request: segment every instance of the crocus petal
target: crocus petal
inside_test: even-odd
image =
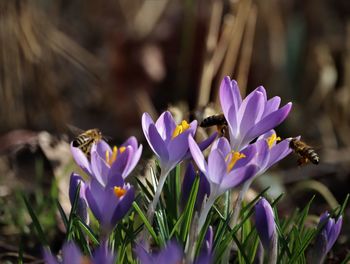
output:
[[[205,174],[207,173],[207,164],[203,155],[197,144],[193,138],[191,134],[190,136],[189,134],[188,139],[189,148],[193,158],[197,165],[200,170]]]
[[[141,264],[154,264],[153,258],[152,255],[147,252],[144,247],[138,244],[137,244],[134,250],[137,256],[140,261]]]
[[[188,140],[189,132],[185,131],[170,141],[168,146],[169,156],[169,163],[171,163],[175,165],[181,161],[187,152],[188,150]]]
[[[225,116],[228,115],[229,110],[231,106],[234,106],[234,111],[238,109],[242,100],[241,97],[238,86],[236,81],[232,80],[232,82],[229,77],[225,77],[222,81],[220,87],[220,100],[222,109]]]
[[[105,185],[107,182],[107,176],[109,172],[110,169],[106,162],[98,153],[94,147],[91,150],[91,165],[92,175],[103,185]]]
[[[49,250],[45,248],[43,251],[43,257],[45,261],[45,263],[50,264],[59,264],[59,263],[56,258]]]
[[[151,124],[149,127],[149,136],[150,140],[149,143],[152,147],[155,153],[159,158],[162,163],[167,163],[169,159],[169,154],[167,149],[165,143],[159,134],[155,126],[156,125]]]
[[[256,163],[256,164],[260,169],[260,173],[263,173],[267,168],[267,164],[269,160],[270,154],[270,150],[268,144],[265,140],[260,140],[255,143],[257,152],[257,154],[254,159],[254,160]]]
[[[249,165],[247,166],[235,169],[232,170],[229,174],[224,177],[220,185],[219,191],[221,194],[230,189],[236,187],[254,176],[258,170],[258,167],[254,165]]]
[[[216,149],[213,149],[209,155],[208,160],[208,173],[209,181],[218,185],[222,182],[222,180],[227,173],[226,172],[227,169],[225,159],[222,154],[220,150]]]
[[[92,179],[85,193],[88,204],[95,217],[99,222],[102,221],[103,217],[103,213],[101,210],[100,206],[104,204],[105,201],[104,196],[105,198],[104,188],[99,184],[97,180]]]
[[[90,169],[90,164],[85,154],[78,148],[72,146],[72,143],[70,146],[72,155],[75,161],[87,174],[92,175],[91,168]]]
[[[251,97],[250,98],[246,98],[242,103],[241,107],[238,114],[238,119],[240,123],[240,133],[243,135],[250,129],[254,126],[261,117],[263,113],[264,107],[264,97],[262,93],[258,91],[254,93],[253,93]]]
[[[283,122],[288,115],[291,109],[292,104],[288,103],[283,107],[267,116],[260,121],[248,131],[242,142],[246,144],[260,135],[279,125],[279,124]]]
[[[133,136],[130,137],[120,146],[125,147],[130,146],[134,149],[137,149],[138,147],[138,143],[137,139]]]
[[[94,148],[94,151],[97,151],[98,155],[104,159],[105,159],[107,150],[110,154],[112,151],[110,147],[107,142],[103,141],[105,140],[100,140],[100,141],[93,145],[92,150],[91,148],[91,153],[93,148]]]
[[[262,93],[263,95],[264,101],[266,104],[267,100],[267,96],[266,89],[262,86],[258,86],[256,89],[256,91],[258,91]]]
[[[239,131],[238,120],[237,112],[234,108],[234,106],[232,106],[229,110],[227,117],[225,114],[225,117],[228,123],[230,133],[230,137],[233,141],[237,135],[238,131]]]
[[[182,263],[182,259],[183,253],[179,246],[174,242],[170,242],[166,247],[159,252],[157,257],[155,258],[153,263],[162,263],[175,264]]]
[[[174,129],[175,131],[176,125],[176,124],[170,112],[169,111],[165,111],[158,119],[155,124],[156,127],[161,137],[166,143],[166,144],[171,140]]]
[[[97,264],[101,263],[106,264],[114,264],[116,261],[116,256],[114,252],[109,248],[107,241],[103,241],[98,248],[94,251],[92,259],[92,263]]]
[[[144,113],[142,116],[142,126],[143,132],[150,147],[155,154],[156,152],[154,148],[152,143],[151,142],[149,134],[149,128],[152,123],[154,126],[154,123],[152,119],[148,113]]]
[[[128,187],[123,187],[128,190],[127,191],[119,200],[118,204],[114,212],[112,217],[111,222],[115,224],[118,221],[124,217],[125,215],[129,210],[130,209],[135,197],[135,192],[133,187],[129,185],[126,186]]]
[[[289,146],[290,142],[289,140],[285,139],[271,148],[270,151],[270,155],[267,167],[271,167],[272,166],[284,158],[292,152],[292,151]]]
[[[261,241],[266,251],[270,247],[270,243],[272,239],[276,232],[276,228],[274,220],[274,216],[273,211],[269,203],[263,198],[261,198],[257,204],[255,206],[255,222],[257,231]]]
[[[340,233],[342,225],[342,220],[343,222],[342,216],[340,216],[337,221],[333,224],[332,228],[328,237],[327,250],[327,252],[329,252],[331,248],[332,248],[336,241]]]
[[[132,155],[130,162],[128,162],[124,170],[123,176],[124,180],[131,172],[135,167],[136,165],[139,161],[141,157],[143,147],[140,144],[140,146]]]
[[[215,141],[212,147],[212,150],[217,149],[221,151],[223,156],[226,157],[231,151],[230,143],[228,142],[227,138],[223,137],[219,137],[217,141]]]
[[[264,112],[262,118],[263,116],[263,118],[267,116],[278,109],[280,105],[281,99],[279,96],[276,96],[268,100],[265,106]]]
[[[131,146],[127,146],[123,152],[122,153],[118,152],[116,160],[113,163],[109,171],[109,175],[115,174],[113,173],[115,173],[123,175],[126,167],[128,163],[129,162],[131,161],[133,153],[133,149]],[[110,176],[108,176],[108,177],[109,178]]]

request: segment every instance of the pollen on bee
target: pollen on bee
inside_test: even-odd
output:
[[[127,190],[120,187],[116,186],[114,188],[114,194],[119,198],[120,198],[125,195],[126,191]]]

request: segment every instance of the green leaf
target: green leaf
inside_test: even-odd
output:
[[[136,210],[145,226],[157,244],[159,245],[159,240],[153,228],[149,222],[147,218],[143,213],[139,206],[138,206],[136,202],[133,202],[133,208]]]
[[[57,199],[57,207],[59,211],[61,218],[66,229],[67,231],[68,224],[68,220],[66,215],[59,201]]]
[[[89,238],[93,243],[95,246],[99,245],[99,242],[97,237],[88,225],[87,225],[82,221],[81,220],[81,219],[76,218],[76,222],[77,222],[79,226],[82,230]]]
[[[22,197],[29,213],[36,231],[39,239],[42,245],[47,246],[48,244],[46,239],[46,235],[44,233],[42,228],[34,211],[28,201],[24,195],[22,195]]]

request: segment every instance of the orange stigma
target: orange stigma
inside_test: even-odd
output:
[[[278,137],[277,136],[274,132],[271,136],[266,139],[267,142],[270,149],[276,142],[277,142],[281,140],[281,139],[282,138]]]
[[[233,168],[238,160],[239,160],[246,157],[246,155],[242,153],[234,151],[231,151],[226,157],[226,161],[230,160],[227,166],[227,172],[230,172]]]
[[[106,152],[106,161],[110,166],[114,163],[117,158],[118,152],[118,148],[115,146],[114,145],[112,152],[110,156],[110,153],[107,149]],[[126,149],[126,148],[127,147],[123,146],[119,148],[119,153],[123,153]]]
[[[125,194],[127,191],[127,190],[117,186],[115,186],[114,189],[114,194],[119,198],[120,198],[125,195]]]

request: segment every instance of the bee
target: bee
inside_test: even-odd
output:
[[[90,155],[90,151],[93,144],[98,142],[99,141],[103,138],[102,134],[100,130],[96,128],[92,129],[90,129],[82,132],[82,133],[75,137],[75,138],[72,142],[72,146],[75,147],[79,148],[89,159]]]
[[[224,136],[228,133],[226,133],[228,124],[224,114],[220,113],[222,114],[218,114],[210,116],[204,119],[200,124],[201,127],[206,128],[213,126],[216,126],[221,135]]]
[[[318,155],[315,150],[304,142],[296,138],[292,138],[289,144],[290,148],[297,154],[301,157],[298,160],[298,165],[300,166],[306,164],[310,161],[312,163],[316,165],[320,163],[320,159]]]

